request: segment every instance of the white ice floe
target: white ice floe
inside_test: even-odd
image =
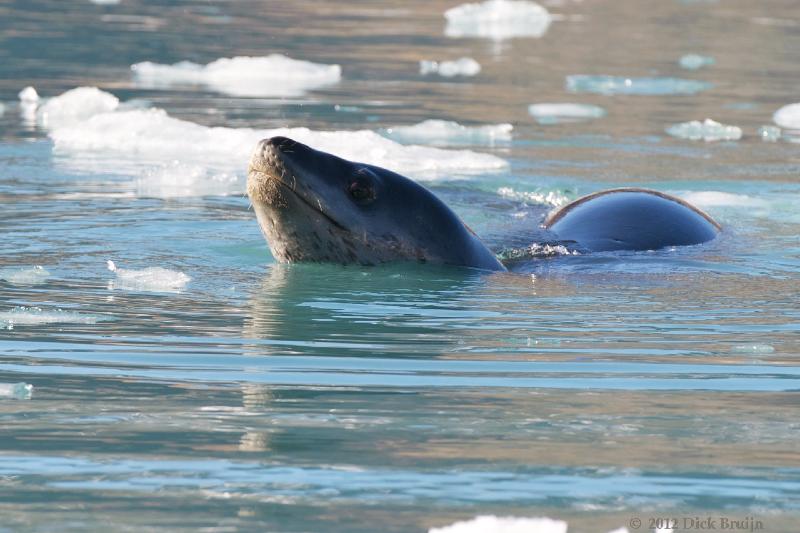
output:
[[[543,204],[550,205],[554,207],[559,207],[567,204],[571,199],[560,191],[548,191],[544,192],[538,191],[517,191],[510,187],[502,187],[497,190],[497,194],[505,198],[536,204]]]
[[[49,99],[37,110],[37,121],[43,127],[51,129],[64,126],[68,126],[88,119],[95,115],[113,111],[119,107],[119,99],[110,93],[102,91],[95,87],[80,87],[68,91],[58,96]]]
[[[789,130],[800,130],[800,103],[793,103],[785,106],[777,110],[773,115],[773,122],[782,128]]]
[[[55,125],[49,132],[61,165],[94,172],[125,172],[138,176],[137,189],[155,197],[180,195],[241,194],[244,190],[246,164],[254,147],[259,140],[274,136],[286,136],[314,147],[348,159],[384,167],[419,178],[434,178],[444,174],[448,176],[503,169],[509,163],[493,155],[464,150],[450,150],[421,146],[405,146],[370,130],[348,131],[315,131],[304,128],[282,128],[263,130],[244,128],[211,127],[170,117],[163,109],[129,109],[123,104],[113,111],[101,112],[97,100],[108,94],[101,91],[92,98],[72,101],[76,108],[70,110],[70,115],[84,117],[81,121]]]
[[[474,59],[467,57],[463,57],[459,59],[451,61],[438,61],[426,60],[420,61],[420,74],[424,75],[433,74],[437,74],[444,77],[467,76],[474,76],[480,72],[481,68],[480,64]]]
[[[708,89],[712,87],[710,83],[694,80],[660,77],[629,78],[603,75],[571,75],[566,77],[566,87],[568,91],[578,93],[585,92],[606,95],[691,95]]]
[[[273,54],[265,57],[245,57],[222,58],[205,65],[185,61],[170,65],[145,62],[134,64],[131,68],[138,85],[149,88],[168,88],[173,86],[202,85],[219,92],[233,96],[248,97],[291,97],[302,96],[311,90],[337,83],[341,80],[341,66],[334,64],[321,64],[292,59],[284,55]]]
[[[764,125],[759,128],[757,134],[763,141],[768,142],[776,142],[780,140],[782,134],[781,129],[775,126],[768,125]]]
[[[33,391],[33,385],[22,382],[17,383],[0,383],[0,398],[19,399],[30,399]]]
[[[132,291],[153,292],[181,292],[192,279],[188,276],[181,272],[158,267],[151,267],[139,270],[118,269],[113,261],[107,260],[107,268],[116,274],[116,279],[109,283],[109,289],[116,289]]]
[[[742,138],[742,129],[736,126],[722,124],[711,119],[707,118],[703,122],[697,121],[692,121],[673,125],[666,128],[666,133],[677,138],[692,140],[702,140],[706,142],[737,140]]]
[[[38,103],[39,99],[39,95],[33,86],[28,86],[19,92],[18,95],[20,102],[24,103],[33,104]]]
[[[30,307],[18,306],[9,311],[0,312],[0,328],[11,329],[18,325],[41,325],[57,323],[67,323],[94,324],[103,319],[96,316],[58,309],[52,310],[48,310],[37,307]]]
[[[595,105],[571,103],[542,103],[530,105],[528,109],[530,115],[540,124],[555,124],[567,122],[576,122],[590,120],[603,117],[606,115],[605,109]]]
[[[428,533],[567,533],[567,522],[543,517],[529,518],[507,517],[499,517],[491,515],[483,515],[470,520],[456,522],[450,525],[439,528],[430,528]]]
[[[481,3],[466,3],[450,9],[445,12],[446,24],[445,35],[449,37],[480,37],[498,40],[516,37],[541,37],[548,29],[552,21],[550,13],[543,7],[537,3],[525,0],[488,0]]]
[[[695,54],[688,54],[681,57],[679,61],[679,64],[682,68],[690,70],[697,70],[704,67],[713,65],[715,63],[715,59],[710,56],[706,56]]]
[[[440,145],[462,145],[466,144],[483,145],[493,145],[498,142],[507,142],[511,140],[512,125],[507,123],[490,125],[466,126],[453,121],[433,120],[426,120],[418,124],[407,126],[396,126],[380,131],[383,135],[391,139],[404,144],[412,144],[416,143]]]
[[[116,5],[120,3],[120,0],[88,0],[92,3],[99,5]]]
[[[741,207],[768,207],[769,203],[765,200],[751,197],[746,195],[717,191],[694,191],[680,194],[681,198],[694,205],[705,208],[710,207],[728,207],[732,206]]]
[[[41,266],[37,266],[24,268],[12,268],[0,270],[0,279],[14,285],[38,285],[44,283],[51,274]]]

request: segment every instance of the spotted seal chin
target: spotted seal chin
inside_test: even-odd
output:
[[[492,270],[504,270],[504,266],[444,203],[429,191],[414,181],[383,168],[348,161],[284,137],[273,137],[258,144],[250,160],[247,190],[260,225],[274,257],[281,262],[322,262],[369,265],[389,262],[408,261],[467,266]]]
[[[383,168],[349,161],[283,137],[274,137],[259,142],[251,158],[248,173],[247,190],[261,228],[276,259],[281,262],[318,262],[371,265],[388,262],[409,261],[472,267],[489,270],[505,270],[504,266],[468,227],[435,195],[414,181]],[[629,250],[652,250],[670,246],[696,244],[713,239],[720,231],[719,225],[703,212],[679,199],[659,192],[642,189],[618,189],[593,194],[565,206],[548,218],[542,226],[551,232],[554,242],[574,243],[582,251]]]

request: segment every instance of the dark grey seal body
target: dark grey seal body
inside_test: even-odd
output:
[[[504,266],[459,217],[431,192],[414,181],[383,168],[349,161],[314,149],[285,137],[274,137],[260,142],[252,155],[248,171],[247,191],[273,255],[280,262],[322,262],[371,265],[390,262],[409,261],[471,267],[488,270],[505,270]],[[575,243],[581,251],[626,250],[652,250],[675,245],[697,244],[715,238],[720,226],[708,216],[682,200],[659,192],[640,189],[616,189],[587,196],[562,208],[547,218],[544,225],[552,234],[554,243]]]

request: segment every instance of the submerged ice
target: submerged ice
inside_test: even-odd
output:
[[[697,121],[693,121],[672,125],[666,129],[666,133],[677,138],[692,140],[702,140],[708,142],[728,140],[739,140],[742,136],[742,129],[736,126],[722,124],[707,117],[703,122]]]
[[[443,77],[468,76],[474,76],[480,72],[481,68],[480,64],[474,59],[467,57],[463,57],[459,59],[451,61],[440,61],[424,60],[420,61],[420,74],[424,75],[433,74],[437,74]]]
[[[174,86],[201,85],[228,95],[244,97],[292,97],[301,96],[309,91],[337,83],[341,80],[341,67],[337,65],[320,64],[307,61],[293,59],[279,53],[263,57],[245,57],[221,58],[205,65],[185,61],[170,65],[147,62],[143,62],[132,65],[131,69],[138,85],[148,88],[168,88]]]
[[[109,283],[109,289],[118,289],[131,291],[154,292],[181,292],[192,279],[182,272],[166,269],[162,267],[150,267],[138,270],[119,269],[113,261],[107,260],[107,268],[116,275],[116,279]]]
[[[604,108],[595,105],[571,103],[542,103],[530,105],[528,109],[530,115],[540,124],[554,124],[568,122],[576,122],[595,119],[603,117],[607,114]]]
[[[418,143],[440,145],[463,145],[467,144],[484,145],[493,145],[498,142],[507,142],[511,140],[512,125],[507,123],[490,125],[466,126],[453,121],[433,120],[427,120],[417,124],[408,126],[396,126],[380,131],[385,136],[400,143],[409,144]]]
[[[516,37],[531,37],[538,38],[545,34],[552,21],[550,13],[543,7],[537,3],[525,0],[488,0],[481,3],[466,3],[450,9],[445,12],[446,23],[445,35],[449,37],[480,37],[498,40]]]
[[[376,165],[419,177],[434,177],[441,174],[482,172],[505,168],[508,162],[495,156],[466,150],[450,150],[421,146],[405,146],[370,130],[348,131],[314,131],[307,128],[280,128],[265,130],[246,128],[211,127],[171,117],[163,109],[128,109],[121,105],[113,110],[103,111],[102,101],[108,102],[108,92],[81,92],[85,98],[73,98],[69,92],[47,103],[68,98],[75,107],[62,116],[79,117],[83,120],[60,122],[51,127],[49,134],[54,143],[54,150],[63,157],[59,163],[93,171],[116,172],[125,164],[136,177],[137,190],[155,196],[222,194],[241,193],[244,189],[246,163],[255,144],[261,139],[279,135],[290,137],[313,147],[348,159]]]
[[[710,56],[706,56],[695,54],[688,54],[681,57],[678,64],[683,68],[689,70],[697,70],[704,67],[713,65],[715,63],[715,59]]]
[[[75,312],[58,309],[45,309],[38,307],[32,307],[18,306],[8,311],[0,312],[0,328],[12,330],[17,325],[30,326],[43,325],[57,323],[67,323],[94,324],[103,319],[93,315],[87,315]]]
[[[33,267],[17,268],[8,268],[0,270],[0,280],[3,280],[13,285],[25,286],[26,285],[39,285],[44,283],[49,277],[51,273],[42,267],[37,265]]]
[[[708,89],[712,87],[710,83],[694,80],[663,77],[653,77],[631,78],[602,75],[571,75],[566,77],[566,87],[568,91],[575,93],[592,93],[606,95],[691,95]]]

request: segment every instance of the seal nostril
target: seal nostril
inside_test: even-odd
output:
[[[282,151],[293,148],[297,143],[297,142],[289,138],[281,136],[276,136],[262,141],[266,149],[268,147],[272,147]]]

